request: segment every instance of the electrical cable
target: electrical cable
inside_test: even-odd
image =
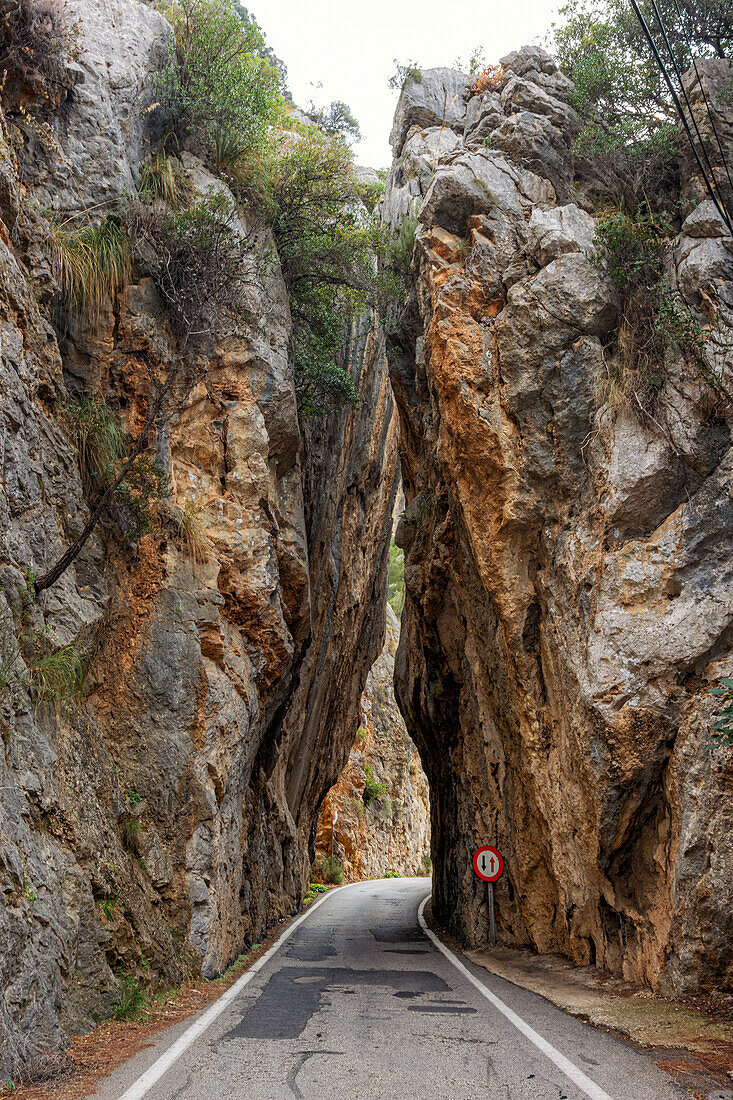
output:
[[[710,121],[712,129],[731,192],[733,196],[733,181],[715,121],[713,110],[707,96],[701,75],[698,68],[697,60],[694,56],[691,35],[687,32],[687,43],[693,67]],[[682,25],[684,25],[684,18],[678,0],[673,0]]]
[[[696,161],[711,199],[728,229],[729,233],[733,236],[733,225],[727,211],[722,208],[719,202],[696,147],[684,110],[651,34],[644,17],[640,10],[637,0],[631,0],[631,4],[662,74],[688,138]]]
[[[697,139],[709,173],[710,186],[714,188],[719,201],[720,205],[727,208],[717,182],[713,166],[711,162],[700,130],[673,50],[656,0],[650,0],[665,44],[669,53],[674,71],[681,89]]]

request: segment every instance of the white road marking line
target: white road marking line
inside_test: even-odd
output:
[[[438,938],[428,927],[424,917],[424,908],[431,895],[427,895],[420,904],[418,911],[418,918],[422,929],[433,944],[472,985],[527,1038],[547,1057],[553,1062],[558,1069],[584,1092],[592,1100],[613,1100],[610,1096],[589,1078],[565,1056],[540,1035],[468,970],[460,960]]]
[[[141,1077],[121,1096],[119,1100],[141,1100],[183,1054],[194,1041],[200,1037],[231,1003],[243,989],[296,930],[326,899],[332,891],[324,894],[287,928],[271,948],[257,960],[245,974],[185,1031],[167,1051],[157,1059]],[[339,888],[339,892],[354,886],[362,885],[362,883],[353,883]]]

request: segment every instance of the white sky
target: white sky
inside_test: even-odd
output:
[[[364,140],[354,149],[356,162],[376,168],[388,167],[391,161],[388,139],[396,98],[387,83],[395,68],[392,59],[416,61],[421,67],[452,66],[458,58],[467,58],[481,44],[489,64],[522,45],[542,40],[563,0],[357,0],[244,0],[265,33],[268,43],[288,67],[289,85],[296,102],[304,108],[312,98],[319,106],[337,98],[348,103],[360,124]],[[313,86],[321,81],[322,90]]]

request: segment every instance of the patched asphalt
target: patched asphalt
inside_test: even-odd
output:
[[[587,1093],[574,1084],[485,998],[431,945],[418,925],[417,910],[430,885],[427,879],[389,879],[362,883],[329,895],[199,1039],[195,1041],[146,1095],[157,1100],[323,1100],[330,1097],[358,1100],[472,1100],[486,1096],[500,1100],[587,1100]],[[679,1100],[691,1097],[640,1051],[569,1016],[540,997],[500,979],[462,958],[467,969],[614,1100]],[[117,1100],[192,1022],[174,1028],[110,1077],[95,1094],[98,1100]]]

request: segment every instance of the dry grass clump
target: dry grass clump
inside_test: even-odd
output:
[[[212,544],[206,532],[206,526],[203,510],[198,509],[194,503],[187,501],[177,517],[179,542],[195,563],[202,565],[208,564],[212,554]]]
[[[98,225],[76,225],[68,221],[51,225],[52,262],[65,310],[72,316],[85,319],[93,326],[98,325],[104,304],[109,297],[113,297],[131,278],[131,251],[129,241],[117,222],[109,217]]]

